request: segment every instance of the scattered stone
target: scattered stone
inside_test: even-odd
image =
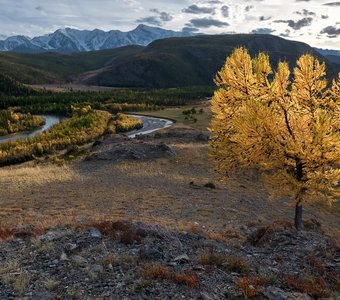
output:
[[[73,255],[70,257],[71,261],[80,266],[85,266],[87,264],[87,260],[83,257],[78,255]]]
[[[55,300],[55,296],[51,293],[45,290],[41,290],[34,293],[33,294],[31,299],[34,300]]]
[[[164,254],[162,252],[155,248],[150,248],[149,246],[145,246],[140,249],[139,255],[141,259],[152,260],[159,260],[164,258]]]
[[[281,289],[277,287],[271,286],[269,286],[262,292],[263,296],[267,298],[264,299],[271,300],[311,300],[312,298],[306,294],[286,292]]]
[[[104,271],[104,270],[103,266],[96,264],[98,265],[93,265],[92,267],[92,271],[98,273],[103,273]]]
[[[89,228],[88,230],[89,232],[89,236],[95,238],[102,238],[102,234],[101,233],[98,229],[94,228]]]
[[[64,252],[63,251],[60,257],[60,260],[63,261],[67,261],[68,259],[67,254]]]
[[[46,232],[45,234],[38,237],[39,240],[53,241],[58,239],[66,235],[66,231],[59,228],[55,228],[57,229],[52,229]]]
[[[216,185],[214,183],[210,182],[209,182],[205,184],[204,187],[212,189],[216,189]]]
[[[186,263],[190,261],[190,260],[187,254],[183,254],[179,256],[178,256],[172,260],[174,261],[174,262],[182,264],[182,263]]]
[[[67,254],[74,253],[77,248],[78,248],[77,245],[78,244],[68,243],[65,246],[65,251]]]
[[[209,134],[201,133],[197,135],[196,140],[199,141],[208,141],[210,137]]]

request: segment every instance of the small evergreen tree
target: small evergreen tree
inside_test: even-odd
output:
[[[217,160],[220,171],[226,172],[239,165],[258,168],[264,175],[265,180],[279,179],[281,183],[289,186],[294,193],[295,203],[295,227],[299,230],[302,226],[302,206],[304,202],[313,199],[321,199],[331,204],[337,195],[340,178],[340,73],[328,89],[325,78],[325,65],[310,55],[304,55],[299,58],[295,69],[293,82],[290,82],[290,71],[287,62],[280,62],[274,75],[267,54],[261,53],[253,59],[245,48],[237,48],[227,59],[224,65],[217,75],[215,81],[218,88],[215,93],[212,102],[213,117],[211,125],[212,137],[211,144],[213,157]]]

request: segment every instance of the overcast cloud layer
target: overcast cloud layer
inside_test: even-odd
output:
[[[95,28],[106,30],[118,29],[124,31],[129,31],[141,23],[179,31],[184,30],[195,32],[214,34],[227,33],[248,33],[271,34],[305,42],[313,46],[325,48],[340,49],[340,2],[323,0],[202,0],[198,1],[182,0],[56,0],[46,0],[0,0],[0,36],[20,35],[35,36],[52,32],[59,28],[68,27],[91,30]]]

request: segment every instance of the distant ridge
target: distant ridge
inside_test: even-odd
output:
[[[48,84],[72,83],[90,85],[118,87],[145,87],[149,88],[162,87],[201,86],[214,86],[213,78],[224,63],[227,56],[231,54],[235,47],[244,46],[250,51],[251,55],[257,55],[259,51],[268,53],[274,69],[280,60],[289,62],[291,68],[295,67],[295,62],[302,54],[309,53],[326,62],[328,79],[333,78],[340,70],[340,66],[332,62],[305,43],[293,41],[270,35],[244,34],[235,34],[233,35],[199,35],[191,37],[178,37],[157,40],[146,46],[128,46],[98,51],[70,53],[39,53],[29,54],[6,52],[0,52],[0,67],[3,73],[7,74],[19,81],[28,84]]]
[[[314,48],[315,50],[324,56],[330,61],[334,63],[339,65],[340,67],[340,50],[334,50],[324,49]]]
[[[56,30],[54,33],[49,34],[32,38],[20,35],[9,37],[3,40],[0,40],[0,51],[9,51],[26,53],[47,52],[80,52],[100,50],[115,48],[130,45],[141,45],[146,46],[155,40],[164,38],[188,36],[193,35],[188,32],[179,32],[163,29],[156,27],[152,27],[141,24],[131,31],[125,32],[117,30],[112,30],[107,32],[97,29],[91,31],[87,30],[79,30],[68,28]]]

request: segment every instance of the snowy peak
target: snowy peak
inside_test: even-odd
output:
[[[86,30],[79,30],[68,28],[59,29],[52,33],[37,37],[31,38],[23,36],[13,36],[0,41],[0,51],[29,52],[43,52],[47,51],[64,52],[79,52],[99,50],[114,48],[130,45],[141,45],[145,46],[158,39],[173,37],[191,36],[191,34],[187,32],[177,32],[149,26],[141,24],[137,26],[134,30],[128,32],[124,32],[117,30],[112,30],[107,32],[97,29],[92,31]]]

